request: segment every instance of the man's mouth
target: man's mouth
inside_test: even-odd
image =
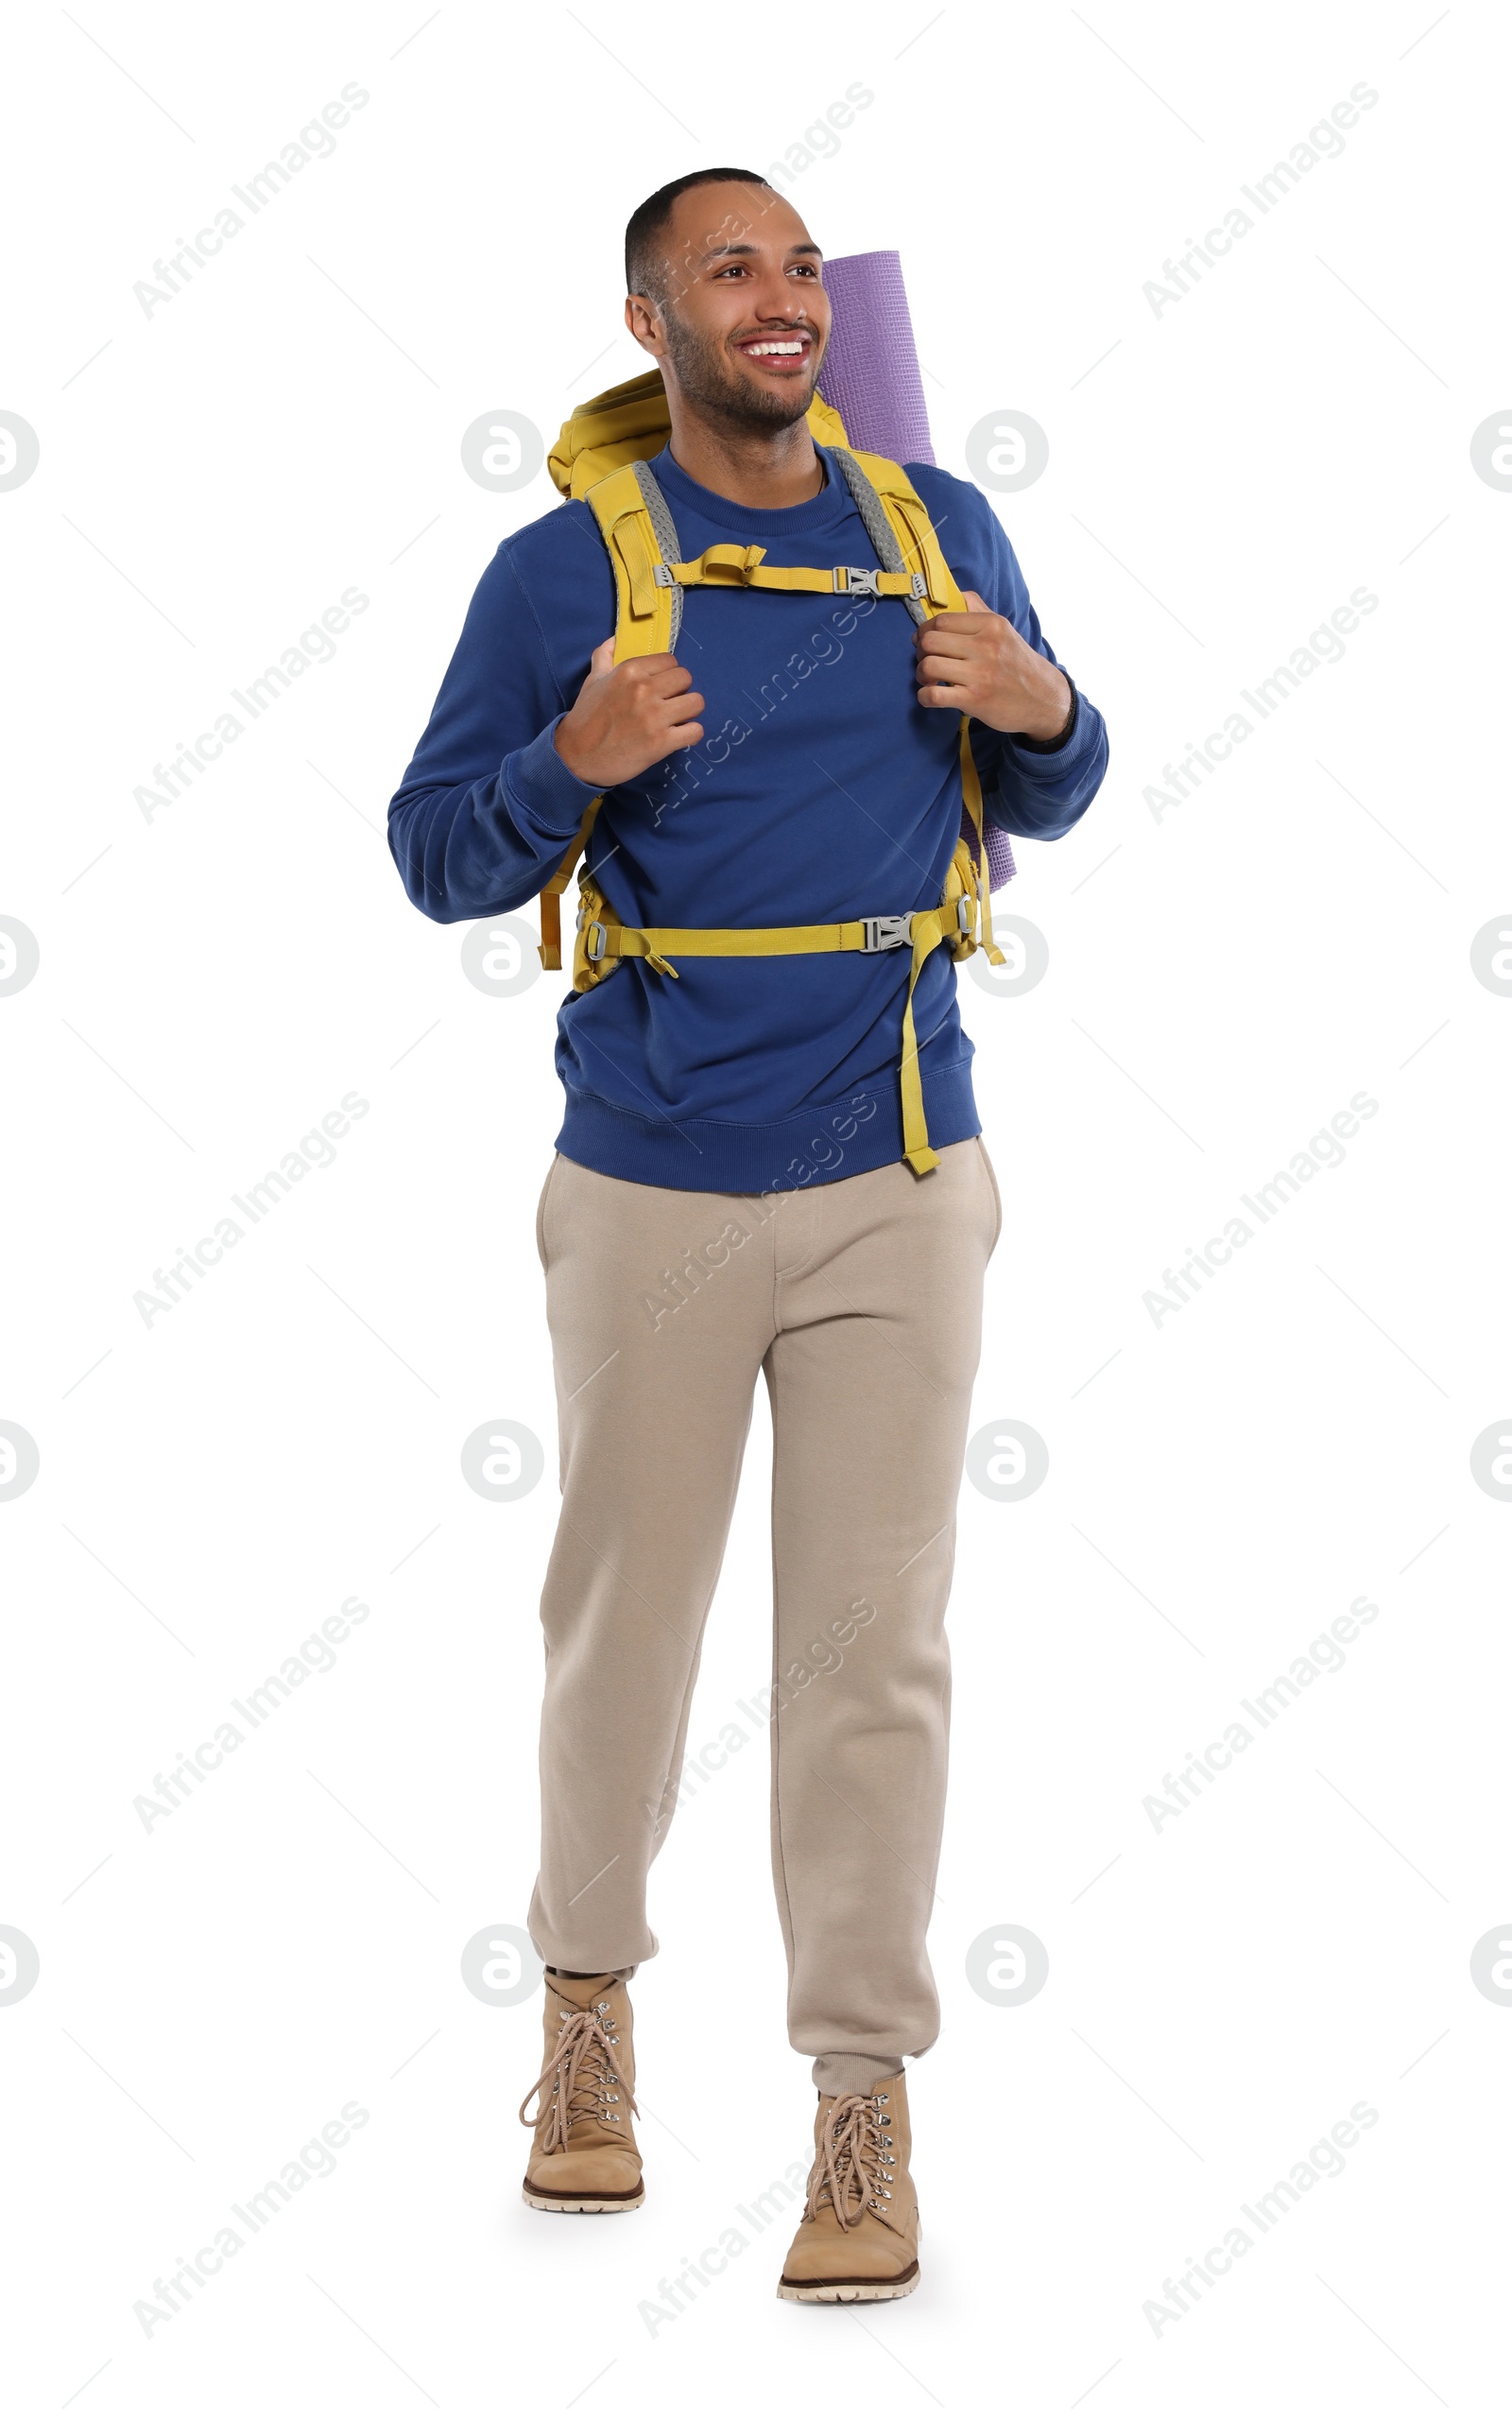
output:
[[[813,353],[813,337],[806,331],[778,338],[761,337],[742,341],[737,348],[747,359],[779,371],[792,371],[805,366]]]

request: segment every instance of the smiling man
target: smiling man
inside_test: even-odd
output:
[[[818,249],[789,204],[749,172],[721,168],[665,186],[627,229],[627,326],[662,372],[671,436],[662,452],[507,539],[481,581],[421,743],[390,808],[390,845],[412,901],[441,923],[507,913],[543,889],[590,816],[575,986],[558,1023],[566,1112],[536,1215],[558,1396],[562,1511],[543,1591],[542,1849],[528,1927],[546,1965],[546,2052],[524,2195],[538,2209],[611,2213],[643,2202],[627,1981],[659,1944],[645,1919],[646,1876],[678,1804],[703,1626],[720,1569],[759,1374],[767,1383],[773,1432],[772,1865],[788,1967],[788,2031],[817,2086],[810,2192],[777,2289],[792,2300],[895,2299],[919,2277],[904,2062],[935,2042],[940,2012],[925,1944],[943,1822],[951,1672],[944,1626],[984,1285],[1003,1210],[981,1134],[954,974],[982,903],[960,838],[964,794],[1010,834],[1054,840],[1086,810],[1108,761],[1103,720],[1055,663],[1003,528],[975,488],[928,465],[895,466],[816,441],[808,417],[831,321]],[[689,1962],[688,2017],[705,2034],[742,1992],[744,1973]]]

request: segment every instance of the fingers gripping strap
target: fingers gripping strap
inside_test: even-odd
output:
[[[902,565],[923,574],[929,601],[909,605],[916,620],[921,623],[933,613],[966,610],[965,600],[943,556],[926,509],[900,466],[875,456],[857,457],[839,447],[835,453],[879,557],[887,566]],[[971,746],[969,717],[961,717],[960,755],[963,799],[975,834],[975,889],[980,913],[980,943],[993,964],[1005,963],[993,937],[981,787]]]
[[[681,613],[681,592],[656,584],[657,566],[676,559],[680,549],[671,514],[653,475],[644,461],[633,461],[593,486],[587,496],[608,550],[615,580],[617,604],[614,660],[671,650],[676,643]],[[588,842],[602,799],[591,801],[577,834],[540,895],[541,939],[538,951],[544,970],[561,970],[560,896]]]
[[[927,511],[901,466],[876,456],[858,457],[845,447],[832,448],[882,563],[888,570],[916,569],[924,576],[929,602],[910,602],[908,610],[919,624],[937,611],[966,611],[965,600],[943,556]],[[980,943],[993,964],[1005,963],[993,937],[981,787],[971,746],[969,717],[961,720],[960,759],[964,803],[975,832],[975,889],[980,912]]]

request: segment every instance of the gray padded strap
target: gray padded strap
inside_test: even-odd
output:
[[[851,453],[843,446],[828,448],[831,459],[837,460],[883,569],[894,573],[906,571],[907,567],[900,544],[876,489]],[[909,597],[902,600],[916,624],[922,624],[932,612],[927,600]]]
[[[636,460],[632,467],[649,515],[662,561],[669,565],[683,560],[677,531],[664,496],[648,464],[644,460]],[[671,590],[671,648],[675,649],[679,632],[683,603],[683,590],[675,584]]]

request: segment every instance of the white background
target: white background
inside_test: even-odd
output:
[[[11,13],[5,112],[8,337],[0,403],[38,431],[38,472],[1,499],[8,836],[0,907],[37,935],[41,971],[1,1005],[10,1246],[0,1413],[38,1442],[39,1478],[0,1511],[6,1550],[3,1921],[37,1944],[37,1987],[3,2008],[10,2405],[26,2412],[758,2409],[774,2399],[925,2412],[984,2394],[1027,2412],[1486,2410],[1503,2389],[1508,2013],[1471,1983],[1471,1947],[1508,1918],[1506,1507],[1472,1480],[1471,1442],[1508,1412],[1504,1110],[1510,1002],[1473,976],[1470,939],[1512,904],[1501,717],[1509,498],[1473,471],[1470,433],[1506,405],[1504,21],[1490,6],[983,7],[719,11],[266,5],[238,12],[96,4]],[[1024,845],[1006,906],[1047,936],[1049,975],[1022,999],[961,985],[985,1130],[1006,1200],[973,1424],[1023,1420],[1047,1440],[1049,1479],[1018,1505],[964,1489],[954,1595],[953,1792],[932,1944],[946,2023],[911,2082],[926,2234],[922,2289],[892,2307],[813,2312],[774,2299],[787,2221],[773,2222],[675,2320],[641,2308],[809,2146],[808,2063],[789,2051],[766,1850],[765,1742],[754,1736],[681,1812],[652,1881],[661,1953],[635,1984],[649,2199],[625,2224],[551,2226],[518,2201],[541,2001],[488,2007],[462,1986],[463,1944],[524,1913],[536,1854],[537,1599],[556,1513],[554,1403],[533,1218],[560,1111],[551,1050],[559,978],[490,998],[403,894],[382,827],[484,564],[555,492],[488,493],[462,471],[462,429],[507,407],[542,430],[642,360],[619,327],[622,223],[652,185],[716,161],[765,168],[855,80],[875,99],[792,194],[827,251],[902,250],[940,462],[994,410],[1032,413],[1051,441],[1043,478],[997,501],[1053,643],[1109,721],[1112,769],[1086,821],[1057,847]],[[765,1392],[690,1734],[713,1739],[768,1672]],[[185,1805],[146,1831],[132,1801],[352,1594],[369,1619]],[[335,1153],[150,1328],[132,1298],[350,1091],[371,1104]],[[1142,1802],[1362,1594],[1379,1617],[1201,1799],[1156,1832]],[[371,603],[318,665],[150,822],[132,793],[350,586]],[[1200,789],[1157,822],[1141,793],[1362,585],[1379,610]],[[369,105],[176,299],[146,317],[131,288],[352,79]],[[1361,1090],[1379,1113],[1195,1299],[1156,1326],[1142,1298]],[[1156,316],[1141,289],[1363,79],[1378,105],[1182,302]],[[150,2335],[132,2309],[349,2100],[369,2113],[336,2162]],[[1360,2100],[1379,2121],[1197,2306],[1156,2332],[1143,2307]],[[462,1440],[504,1417],[544,1440],[548,1477],[512,1506],[464,1485]],[[965,1978],[969,1945],[1008,1922],[1044,1941],[1050,1979],[1026,2006],[991,2005]]]

